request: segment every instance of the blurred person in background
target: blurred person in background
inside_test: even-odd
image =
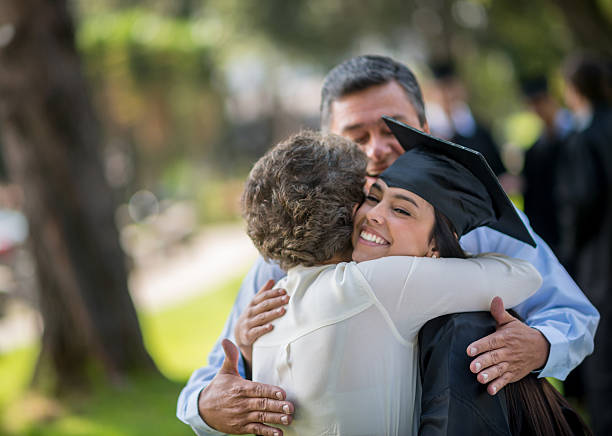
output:
[[[560,254],[578,283],[601,314],[598,334],[595,339],[595,351],[580,367],[593,429],[596,435],[612,435],[612,330],[612,109],[610,103],[608,70],[602,60],[592,55],[575,55],[566,61],[562,72],[566,81],[565,100],[576,120],[576,129],[563,150],[558,174],[559,182],[558,188],[561,224]]]
[[[488,128],[475,118],[468,103],[468,91],[464,83],[459,76],[453,63],[449,61],[432,63],[430,68],[434,78],[433,101],[428,102],[428,119],[431,132],[436,136],[478,151],[483,155],[506,191],[511,192],[516,190],[516,178],[508,174],[501,157],[499,147]]]
[[[419,341],[422,388],[420,434],[510,434],[503,386],[521,379],[532,371],[539,371],[538,376],[562,379],[592,350],[592,342],[599,315],[538,236],[532,233],[538,245],[535,249],[491,229],[479,228],[465,235],[459,242],[470,253],[497,252],[527,260],[542,274],[544,282],[541,290],[516,308],[524,323],[500,308],[489,313],[455,314],[432,320],[421,329]],[[221,342],[226,338],[246,347],[270,330],[270,322],[283,315],[288,297],[283,289],[273,289],[273,283],[286,275],[277,265],[265,262],[260,258],[245,278],[231,314],[217,343],[209,356],[209,365],[195,371],[178,398],[177,416],[192,427],[197,434],[256,433],[268,435],[283,434],[272,425],[290,422],[295,406],[287,401],[283,388],[249,381],[250,371],[241,357],[235,366],[226,361]],[[321,126],[324,131],[338,134],[356,142],[368,157],[367,173],[369,185],[404,152],[402,148],[381,117],[388,115],[422,131],[429,132],[420,88],[412,72],[403,64],[383,56],[359,56],[341,63],[327,75],[322,89],[321,110]]]
[[[558,207],[554,193],[557,180],[557,170],[561,150],[564,143],[572,131],[573,121],[571,114],[567,109],[561,107],[555,98],[550,94],[546,77],[538,76],[523,80],[522,91],[528,108],[539,117],[543,124],[542,132],[536,141],[526,152],[522,174],[523,180],[524,210],[530,221],[532,228],[540,235],[553,251],[557,255],[560,236],[559,226]]]

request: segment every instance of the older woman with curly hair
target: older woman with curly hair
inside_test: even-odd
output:
[[[323,136],[317,133],[306,131],[292,137],[273,148],[255,164],[248,179],[243,195],[243,210],[247,225],[247,233],[264,257],[276,260],[284,270],[300,265],[313,266],[328,263],[333,259],[350,260],[352,249],[351,241],[354,208],[364,200],[363,185],[365,180],[367,160],[365,154],[351,142],[339,136],[333,135]]]
[[[365,180],[366,158],[356,146],[341,137],[307,132],[295,135],[272,149],[254,165],[243,193],[243,210],[249,235],[264,258],[276,261],[287,270],[287,277],[277,284],[291,296],[285,316],[273,322],[274,328],[256,340],[252,352],[253,380],[284,387],[296,409],[292,425],[283,427],[284,434],[321,435],[341,434],[394,435],[416,433],[415,395],[418,389],[417,364],[417,335],[420,327],[430,318],[457,311],[487,310],[493,297],[499,295],[512,307],[537,290],[542,278],[528,262],[491,254],[467,259],[456,239],[476,226],[495,222],[494,204],[480,181],[459,163],[421,148],[406,153],[379,178],[363,201],[362,185]],[[433,174],[440,171],[459,182],[468,178],[473,190],[454,197],[451,189],[441,185]],[[418,173],[420,168],[430,169],[407,183],[403,177],[409,167]],[[246,360],[252,350],[240,348]]]

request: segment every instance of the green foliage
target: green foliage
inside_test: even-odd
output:
[[[518,82],[523,76],[539,73],[551,77],[564,57],[577,47],[576,26],[571,26],[558,3],[547,0],[518,0],[511,2],[484,0],[441,0],[434,2],[392,0],[357,2],[346,0],[276,0],[254,1],[228,0],[182,0],[171,2],[160,0],[110,0],[106,2],[73,0],[78,13],[77,40],[109,140],[122,146],[134,168],[127,196],[143,186],[155,191],[168,166],[187,161],[194,172],[207,168],[238,168],[253,157],[252,150],[260,150],[276,139],[261,133],[271,124],[275,133],[284,131],[286,113],[258,113],[258,120],[248,120],[255,128],[245,133],[245,120],[227,118],[239,92],[249,93],[249,82],[236,88],[235,81],[248,82],[248,71],[237,80],[235,70],[255,64],[254,80],[263,106],[273,112],[280,106],[265,103],[280,98],[283,77],[295,78],[302,69],[315,76],[352,55],[373,52],[388,54],[406,63],[419,73],[419,80],[424,84],[427,61],[442,57],[453,58],[470,92],[470,105],[479,119],[493,127],[500,144],[506,140],[505,120],[523,107]],[[220,220],[224,215],[214,205],[201,207],[199,214],[203,222]],[[197,178],[182,191],[185,197],[207,201],[208,194],[201,194]],[[612,0],[596,0],[597,8],[612,23]],[[265,79],[258,78],[257,67],[266,73]],[[248,151],[244,141],[247,135],[252,143]]]
[[[164,194],[169,197],[180,198],[191,197],[195,200],[198,223],[202,225],[223,222],[239,220],[241,215],[240,208],[240,199],[247,173],[247,170],[236,172],[239,174],[220,175],[218,170],[210,168],[198,169],[190,162],[181,159],[166,168],[163,173],[161,183]]]
[[[161,176],[167,166],[188,156],[191,161],[209,159],[216,139],[224,125],[223,114],[219,109],[222,104],[223,86],[212,86],[213,77],[217,71],[214,58],[217,53],[219,39],[215,31],[219,26],[212,20],[171,16],[143,6],[124,9],[98,8],[94,11],[87,9],[81,14],[77,29],[77,42],[84,59],[84,67],[92,86],[93,95],[110,149],[125,157],[128,164],[127,191],[125,200],[136,190],[145,187],[155,190]]]
[[[416,2],[409,2],[398,0],[355,2],[348,0],[268,0],[263,2],[241,2],[240,21],[243,25],[250,25],[253,31],[260,32],[284,50],[288,56],[304,58],[323,65],[328,68],[335,64],[353,48],[360,37],[373,36],[389,42],[395,42],[396,30],[411,24],[411,16],[416,7]]]
[[[518,112],[507,118],[505,125],[505,137],[513,144],[518,146],[523,149],[527,149],[535,143],[541,132],[543,124],[537,116],[529,112]]]
[[[8,405],[18,394],[26,389],[37,357],[38,351],[37,347],[26,347],[11,352],[7,354],[0,354],[0,374],[2,374],[0,386],[0,410],[5,409]]]
[[[599,0],[598,3],[603,14],[607,17],[608,21],[612,22],[612,0]]]
[[[206,24],[198,21],[165,16],[153,12],[145,8],[133,8],[108,11],[94,15],[85,16],[80,24],[77,40],[79,48],[87,57],[89,63],[95,67],[106,68],[111,66],[106,63],[119,57],[127,57],[131,75],[138,79],[137,83],[143,84],[171,79],[192,80],[208,83],[212,69],[210,62],[210,53],[214,39],[203,30]]]
[[[503,123],[508,115],[521,109],[521,103],[515,92],[515,79],[512,62],[505,53],[494,50],[483,50],[481,51],[471,51],[459,59],[461,68],[459,72],[469,90],[469,102],[477,118],[491,125],[494,129],[498,130],[497,124]]]
[[[527,0],[518,0],[511,3],[505,2],[492,2],[488,10],[490,21],[490,25],[482,43],[504,51],[511,59],[517,74],[517,79],[527,75],[542,74],[546,75],[555,69],[572,48],[573,44],[572,37],[557,6],[547,1],[536,2]]]
[[[200,185],[196,196],[198,216],[200,223],[216,223],[220,222],[240,219],[240,198],[244,185],[244,179],[236,179],[227,181],[216,181],[212,180],[204,185]]]

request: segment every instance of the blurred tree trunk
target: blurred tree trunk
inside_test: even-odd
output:
[[[44,326],[42,346],[34,378],[34,384],[64,388],[86,383],[101,370],[105,376],[115,379],[135,370],[157,370],[145,349],[134,306],[128,292],[125,258],[118,242],[111,191],[104,177],[99,151],[101,140],[100,129],[92,108],[75,46],[74,27],[64,0],[1,0],[0,5],[0,119],[7,164],[11,178],[22,186],[40,287],[40,303]]]

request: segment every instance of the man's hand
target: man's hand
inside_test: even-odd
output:
[[[477,375],[477,380],[483,384],[488,384],[487,390],[490,395],[494,395],[507,384],[520,380],[533,370],[541,368],[545,365],[548,358],[550,345],[541,332],[524,324],[504,310],[502,298],[496,297],[492,301],[490,310],[497,323],[496,332],[470,344],[467,349],[467,354],[472,357],[479,356],[470,363],[470,370]]]
[[[270,322],[284,315],[285,311],[284,305],[289,301],[289,297],[284,289],[272,289],[275,281],[269,280],[258,292],[242,313],[238,319],[234,330],[234,334],[238,346],[249,368],[251,367],[252,357],[252,346],[256,339],[272,330],[273,326]]]
[[[198,401],[198,408],[201,417],[209,426],[221,432],[233,434],[255,434],[267,436],[283,436],[282,430],[264,424],[280,424],[287,425],[291,423],[294,409],[292,403],[285,401],[286,395],[284,391],[277,387],[245,380],[238,373],[237,364],[239,356],[238,348],[230,341],[225,339],[221,342],[225,352],[225,359],[221,368],[217,374],[209,384],[200,394]]]

